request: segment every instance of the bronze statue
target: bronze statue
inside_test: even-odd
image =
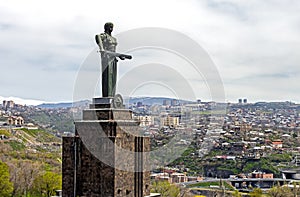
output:
[[[111,35],[111,34],[113,30],[113,24],[109,22],[104,25],[104,33],[99,34],[101,35],[96,35],[95,39],[99,47],[101,55],[102,75],[102,97],[114,97],[115,95],[116,88],[117,72],[117,61],[118,63],[117,57],[122,60],[126,59],[130,59],[133,58],[129,55],[118,53],[116,53],[117,39]]]

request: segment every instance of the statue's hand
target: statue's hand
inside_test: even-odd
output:
[[[100,53],[102,55],[106,52],[103,50],[97,50],[97,53]]]
[[[122,60],[125,60],[125,57],[122,56],[118,57]]]

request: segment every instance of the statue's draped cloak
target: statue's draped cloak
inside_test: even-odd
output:
[[[115,95],[116,90],[117,70],[117,60],[115,57],[105,53],[101,54],[102,75],[102,96],[105,97],[114,97]],[[106,51],[110,51],[115,52],[116,50],[117,41],[116,38],[115,38],[110,35],[106,33],[100,33],[100,38],[102,42],[103,48]]]

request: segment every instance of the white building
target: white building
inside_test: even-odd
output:
[[[7,123],[10,125],[14,125],[19,126],[24,125],[24,119],[20,116],[10,116],[9,118],[8,116]]]
[[[139,122],[140,120],[140,126],[149,126],[154,124],[154,118],[152,116],[146,115],[144,116],[134,116],[134,118],[138,120]]]

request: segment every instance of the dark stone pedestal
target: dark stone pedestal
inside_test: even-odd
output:
[[[147,162],[142,153],[134,155],[134,152],[143,152],[150,151],[150,141],[148,137],[141,137],[137,135],[139,130],[138,125],[140,123],[132,119],[132,112],[127,109],[119,109],[113,108],[113,98],[94,98],[92,103],[89,109],[83,111],[83,121],[75,121],[75,137],[63,137],[63,196],[68,197],[86,196],[101,197],[122,197],[126,196],[131,197],[142,197],[150,195],[150,172],[142,172]],[[119,151],[121,149],[126,151]]]

